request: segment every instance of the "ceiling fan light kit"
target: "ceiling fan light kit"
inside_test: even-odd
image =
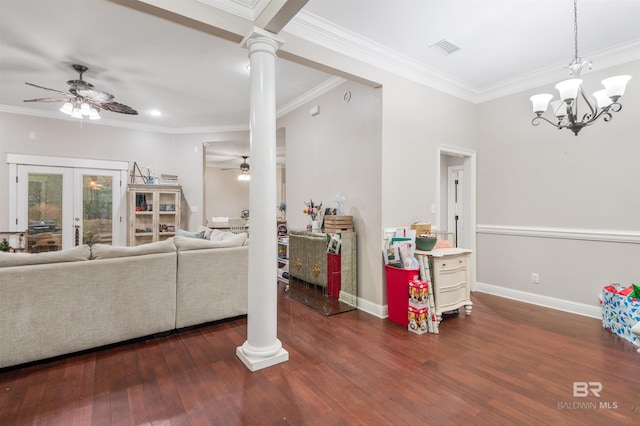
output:
[[[96,120],[101,118],[99,113],[100,109],[118,113],[133,115],[138,115],[137,111],[126,105],[113,101],[114,97],[112,94],[94,89],[93,85],[83,80],[83,73],[89,69],[86,66],[75,64],[71,65],[79,74],[79,79],[66,81],[69,86],[68,93],[54,89],[48,88],[30,83],[25,83],[28,85],[63,95],[65,97],[30,99],[23,102],[65,102],[59,110],[73,118],[80,119],[87,118],[91,120]]]
[[[80,103],[80,106],[78,101],[74,101],[74,103],[70,102],[66,102],[60,109],[60,111],[74,118],[81,119],[85,117],[91,120],[97,120],[101,118],[99,114],[99,110],[85,102]]]
[[[623,106],[617,101],[623,96],[627,83],[632,77],[628,75],[621,75],[607,78],[601,81],[605,89],[594,92],[592,96],[588,96],[583,89],[581,75],[585,68],[591,69],[591,61],[582,61],[578,54],[577,15],[577,0],[574,0],[574,58],[568,66],[570,73],[574,78],[562,81],[555,85],[560,95],[560,100],[551,101],[553,94],[538,94],[530,97],[534,112],[537,116],[532,119],[533,126],[539,125],[541,120],[545,121],[559,129],[569,129],[577,136],[581,129],[594,123],[601,118],[608,123],[612,118],[612,112],[619,112]],[[555,117],[555,122],[548,119],[543,116],[547,109],[550,103]],[[580,99],[589,110],[581,117],[577,107]]]
[[[243,156],[243,163],[240,165],[239,170],[240,168],[240,173],[238,176],[238,180],[241,181],[250,181],[251,178],[250,173],[250,168],[249,164],[245,161],[247,160],[248,156]]]

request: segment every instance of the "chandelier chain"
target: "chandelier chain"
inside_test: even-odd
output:
[[[578,53],[578,34],[577,13],[577,0],[574,0],[574,53],[574,58],[577,60],[574,62],[579,63],[578,58],[579,60]]]

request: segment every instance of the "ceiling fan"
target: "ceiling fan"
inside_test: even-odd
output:
[[[133,115],[138,115],[137,111],[126,105],[113,101],[114,97],[112,94],[95,89],[93,85],[83,80],[83,73],[89,69],[86,66],[75,64],[71,65],[79,74],[79,79],[66,81],[69,86],[69,93],[41,86],[31,83],[24,83],[28,85],[60,94],[65,96],[63,97],[37,98],[37,99],[24,100],[24,102],[66,102],[60,110],[74,118],[81,118],[86,115],[89,119],[100,119],[98,113],[101,109],[112,112]]]
[[[248,156],[242,156],[243,160],[243,161],[239,166],[239,168],[224,168],[220,170],[239,170],[240,172],[238,176],[238,180],[242,180],[246,181],[250,180],[250,166],[247,162]]]

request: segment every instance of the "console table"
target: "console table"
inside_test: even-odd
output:
[[[339,254],[328,253],[329,234],[325,233],[291,230],[289,234],[289,295],[326,315],[357,309],[357,273],[356,232],[341,232],[341,243]]]
[[[436,318],[436,329],[442,318],[443,313],[464,307],[466,315],[471,315],[472,304],[470,297],[470,255],[473,250],[458,248],[445,248],[429,251],[416,250],[415,254],[420,265],[421,279],[432,283]],[[429,268],[431,272],[431,280],[424,276]]]

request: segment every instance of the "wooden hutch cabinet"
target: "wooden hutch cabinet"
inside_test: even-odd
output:
[[[154,242],[161,241],[173,236],[180,227],[180,218],[182,191],[180,186],[172,185],[161,185],[129,184],[128,189],[128,246],[134,246]]]

